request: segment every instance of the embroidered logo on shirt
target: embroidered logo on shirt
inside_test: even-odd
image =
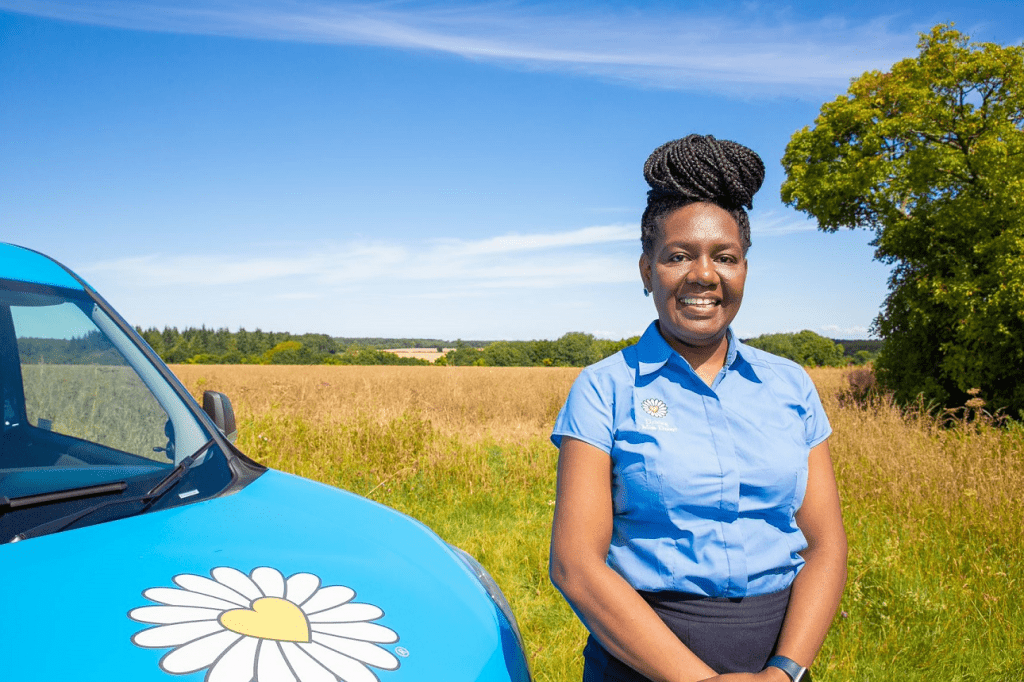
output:
[[[666,403],[659,399],[653,398],[649,398],[642,401],[641,406],[646,413],[657,418],[664,418],[668,412]]]

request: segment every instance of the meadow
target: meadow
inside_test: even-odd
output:
[[[555,368],[248,366],[172,366],[190,391],[219,390],[231,396],[239,421],[239,448],[266,465],[344,488],[388,505],[424,521],[448,541],[474,554],[494,576],[513,606],[525,638],[535,679],[541,682],[576,682],[581,676],[584,629],[547,578],[547,550],[554,498],[557,452],[547,439],[550,427],[578,370]],[[845,369],[810,369],[834,428],[831,445],[850,544],[849,581],[832,629],[814,667],[815,680],[1023,681],[1024,672],[1024,428],[996,426],[977,409],[944,416],[898,408],[881,397],[860,404],[848,398]]]

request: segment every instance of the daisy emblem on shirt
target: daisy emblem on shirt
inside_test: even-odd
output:
[[[209,577],[181,573],[172,579],[178,588],[156,587],[145,590],[142,595],[156,604],[133,609],[127,616],[138,622],[154,625],[133,635],[132,642],[142,648],[171,648],[158,663],[165,672],[180,675],[208,669],[206,679],[254,682],[377,682],[379,678],[370,668],[396,670],[400,661],[380,644],[398,642],[397,632],[374,622],[385,614],[378,606],[354,601],[355,591],[342,585],[322,586],[319,576],[299,572],[286,579],[276,568],[257,567],[248,575],[236,569],[222,566],[213,569]]]
[[[649,397],[639,401],[639,408],[636,415],[636,425],[639,430],[644,431],[674,432],[678,430],[669,417],[669,410],[666,402],[662,399],[654,397]]]
[[[667,404],[663,401],[656,398],[649,398],[642,401],[641,406],[646,413],[657,418],[664,418],[668,413]]]

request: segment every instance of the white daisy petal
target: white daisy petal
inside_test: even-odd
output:
[[[379,682],[377,676],[362,663],[348,656],[334,651],[316,643],[300,644],[299,647],[316,659],[318,663],[326,667],[334,674],[346,682]]]
[[[222,612],[222,609],[213,609],[179,606],[148,606],[134,609],[129,613],[129,617],[140,622],[156,624],[166,624],[212,620],[216,620]]]
[[[243,636],[230,631],[222,631],[189,643],[170,652],[161,659],[160,665],[165,671],[175,674],[185,674],[197,671],[209,666],[230,647]]]
[[[225,600],[239,606],[247,607],[252,601],[248,598],[221,583],[202,576],[190,574],[181,574],[174,577],[173,581],[182,588],[190,591],[203,594]]]
[[[297,605],[301,605],[315,593],[320,586],[321,582],[319,577],[315,575],[307,573],[297,573],[287,579],[286,584],[285,598]]]
[[[285,593],[285,580],[281,573],[275,569],[268,567],[259,567],[254,569],[250,575],[252,579],[261,590],[264,596],[272,597],[283,598]]]
[[[383,615],[383,611],[374,605],[361,603],[348,603],[319,613],[308,615],[309,623],[328,623],[366,621],[378,619]]]
[[[290,642],[282,642],[280,646],[285,657],[298,679],[304,682],[337,682],[335,675],[329,670],[312,658],[295,644]],[[345,682],[352,682],[350,679]]]
[[[253,601],[263,596],[259,588],[250,578],[240,571],[236,569],[228,567],[216,567],[211,573],[214,579],[223,584],[247,598],[251,601]]]
[[[361,641],[319,633],[313,633],[313,641],[340,653],[369,665],[388,670],[393,670],[399,668],[399,661],[389,651],[369,642]]]
[[[185,590],[169,588],[152,588],[142,592],[147,599],[167,605],[180,606],[191,606],[216,609],[230,609],[237,608],[238,604],[210,596]]]
[[[256,661],[256,680],[268,680],[272,682],[297,682],[282,653],[278,642],[270,640],[261,640]]]
[[[258,644],[261,640],[251,637],[244,637],[235,644],[218,659],[208,673],[205,682],[250,682],[253,678],[255,671],[255,663]]]
[[[349,623],[321,623],[311,627],[311,631],[370,642],[385,643],[392,643],[398,641],[398,634],[389,628],[374,623],[360,622],[353,622]]]
[[[355,592],[350,588],[343,586],[329,586],[321,589],[302,605],[302,610],[308,615],[344,604],[349,601],[355,596]]]
[[[133,643],[139,646],[149,648],[158,648],[178,646],[224,629],[218,621],[200,621],[163,625],[143,630],[135,634],[132,638]]]

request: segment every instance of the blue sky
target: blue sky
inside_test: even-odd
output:
[[[223,327],[368,336],[504,339],[555,338],[572,330],[614,339],[640,333],[655,314],[638,277],[639,221],[644,205],[643,161],[658,144],[696,131],[742,142],[761,154],[769,171],[752,213],[753,237],[745,301],[733,327],[743,336],[808,329],[837,338],[864,338],[885,297],[888,268],[873,261],[868,232],[820,233],[813,221],[780,204],[781,156],[792,132],[812,123],[822,103],[844,93],[850,78],[916,54],[917,33],[948,20],[980,42],[1021,43],[1024,12],[1015,2],[469,2],[234,0],[0,0],[0,239],[49,253],[83,275],[134,324]]]

